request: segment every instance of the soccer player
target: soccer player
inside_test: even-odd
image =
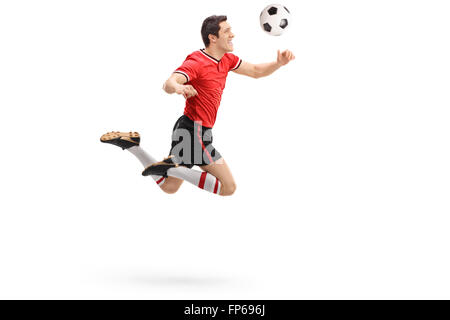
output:
[[[136,132],[110,132],[101,137],[102,142],[114,144],[127,150],[136,156],[145,168],[142,174],[146,176],[150,175],[165,193],[175,193],[185,180],[207,191],[224,196],[231,195],[235,192],[236,184],[229,167],[220,153],[212,145],[212,132],[228,73],[232,71],[239,74],[255,78],[266,77],[295,58],[291,51],[277,52],[277,61],[260,64],[253,64],[243,61],[238,57],[231,53],[234,49],[232,41],[234,36],[226,16],[213,16],[205,19],[202,25],[201,33],[205,48],[194,52],[187,56],[182,65],[174,71],[168,80],[164,83],[163,88],[168,94],[175,94],[183,95],[186,100],[184,113],[175,124],[172,137],[172,146],[168,158],[158,162],[139,146],[141,136]],[[199,166],[203,171],[191,169],[195,165]]]

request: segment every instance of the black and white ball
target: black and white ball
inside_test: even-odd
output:
[[[260,24],[263,30],[268,34],[274,36],[279,36],[289,28],[290,20],[290,12],[285,6],[278,4],[269,5],[263,9],[260,15]]]

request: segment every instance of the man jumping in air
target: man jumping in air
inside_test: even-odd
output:
[[[225,16],[212,16],[205,19],[202,25],[201,33],[205,48],[191,53],[184,62],[170,77],[164,84],[163,88],[168,94],[176,93],[182,95],[187,99],[184,113],[175,124],[172,137],[172,146],[169,157],[159,162],[152,157],[139,146],[141,136],[136,132],[112,132],[105,134],[100,138],[101,142],[110,143],[127,150],[136,156],[145,168],[142,174],[146,176],[150,175],[165,193],[175,193],[185,180],[207,191],[224,196],[232,195],[237,187],[229,167],[221,155],[212,145],[212,134],[211,130],[215,122],[226,80],[229,71],[255,78],[266,77],[295,58],[291,51],[277,52],[277,60],[273,62],[260,64],[253,64],[243,61],[231,52],[234,50],[232,40],[234,36]],[[203,171],[191,169],[195,165],[199,166]]]

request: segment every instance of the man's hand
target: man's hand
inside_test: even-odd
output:
[[[197,95],[198,93],[193,86],[189,85],[178,85],[176,88],[175,93],[182,95],[187,99]]]
[[[291,51],[287,50],[286,50],[282,52],[281,53],[279,49],[277,52],[277,63],[281,66],[283,66],[289,63],[290,61],[295,59],[295,57],[293,53]]]
[[[190,85],[185,85],[186,81],[188,80],[186,76],[179,73],[173,73],[168,80],[167,79],[163,86],[163,90],[169,94],[177,93],[178,94],[182,95],[187,99],[192,97],[198,94],[194,87]]]

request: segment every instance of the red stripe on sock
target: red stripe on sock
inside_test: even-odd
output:
[[[201,175],[198,187],[202,189],[204,188],[204,186],[206,178],[207,172],[203,172]]]
[[[217,194],[218,186],[219,182],[217,178],[216,179],[214,190],[214,193]]]
[[[157,181],[156,182],[158,185],[166,178],[163,177]]]

